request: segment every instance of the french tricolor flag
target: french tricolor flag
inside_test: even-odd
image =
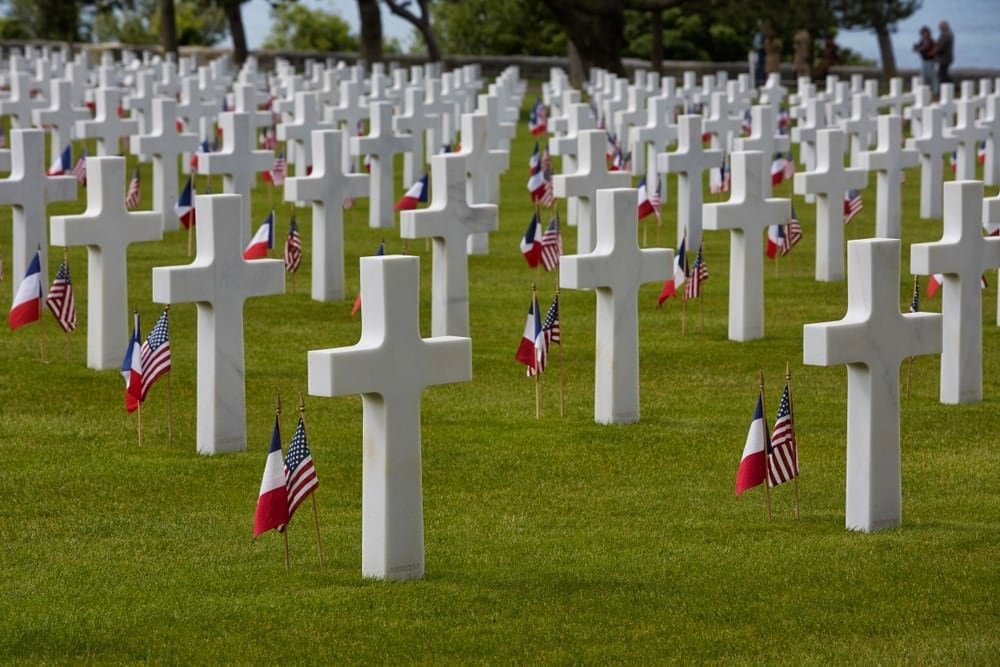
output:
[[[687,275],[686,246],[686,237],[681,243],[674,258],[674,275],[665,281],[658,299],[658,307],[662,306],[663,302],[667,299],[673,297],[677,294],[679,289],[685,282]]]
[[[273,247],[274,212],[272,210],[258,229],[243,253],[243,258],[247,260],[262,259],[267,258],[269,250]]]
[[[187,182],[174,207],[174,211],[184,229],[190,229],[195,223],[195,215],[194,200],[195,190],[192,176],[189,175]]]
[[[266,461],[255,514],[253,533],[254,539],[265,532],[275,529],[281,532],[289,521],[288,500],[284,471],[284,461],[282,456],[279,423],[276,415],[271,442]]]
[[[765,451],[769,437],[767,425],[763,413],[762,399],[759,394],[754,415],[748,433],[738,470],[735,485],[735,494],[739,495],[748,489],[764,483],[766,471],[766,455]]]
[[[541,221],[536,210],[530,221],[525,233],[520,242],[520,249],[529,267],[537,267],[541,259],[542,247],[541,240],[542,236]]]
[[[652,203],[649,199],[645,176],[643,177],[638,184],[638,199],[637,214],[639,221],[654,213],[654,209]]]
[[[413,184],[395,205],[395,210],[400,211],[416,209],[419,204],[428,202],[427,185],[428,178],[426,174]]]
[[[14,330],[26,324],[39,320],[42,295],[42,286],[40,276],[40,251],[37,251],[29,265],[25,275],[18,288],[8,315],[8,322],[10,329]]]
[[[536,340],[541,332],[541,322],[537,297],[533,297],[529,310],[521,340],[515,356],[516,360],[527,366],[527,375],[536,375],[537,364],[536,347]]]
[[[141,388],[142,382],[140,318],[139,312],[135,312],[132,332],[128,346],[125,352],[120,370],[126,384],[125,397],[125,405],[128,412],[134,412],[139,406],[142,396]]]
[[[53,161],[50,167],[46,172],[48,176],[58,176],[68,174],[72,168],[72,152],[71,145],[67,145],[57,159]]]

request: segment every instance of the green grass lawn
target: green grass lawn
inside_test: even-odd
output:
[[[195,453],[195,306],[171,307],[171,439],[167,431],[167,380],[157,383],[143,409],[144,444],[137,443],[135,415],[126,418],[119,372],[86,369],[86,250],[69,249],[81,325],[66,344],[52,318],[4,335],[0,351],[0,435],[5,461],[0,479],[5,511],[0,519],[0,661],[27,664],[54,662],[253,663],[610,663],[990,663],[1000,660],[1000,465],[997,454],[1000,363],[996,276],[983,295],[984,400],[976,405],[945,406],[938,403],[938,357],[915,359],[909,395],[902,398],[903,526],[873,535],[844,530],[846,370],[802,366],[802,324],[840,319],[846,311],[846,284],[814,282],[814,207],[795,198],[806,238],[778,264],[766,262],[766,338],[745,344],[727,341],[728,233],[705,232],[705,254],[710,273],[702,301],[689,303],[685,336],[677,301],[655,308],[660,284],[643,285],[640,295],[641,422],[624,427],[593,423],[594,294],[566,289],[562,296],[563,366],[554,361],[542,378],[542,418],[535,419],[533,382],[514,358],[535,279],[544,310],[558,280],[527,268],[517,246],[532,211],[525,185],[532,141],[522,121],[503,183],[499,232],[490,237],[490,256],[469,258],[474,380],[427,390],[423,397],[423,475],[427,577],[422,582],[388,583],[360,578],[361,400],[306,398],[310,443],[321,482],[317,495],[326,565],[319,566],[308,501],[289,526],[291,569],[284,570],[281,538],[273,532],[251,541],[253,514],[272,425],[275,391],[284,398],[283,434],[286,446],[294,428],[294,402],[306,389],[306,351],[355,344],[362,325],[348,314],[358,285],[358,256],[372,254],[384,235],[388,254],[404,250],[397,231],[368,229],[366,200],[346,216],[347,299],[331,304],[309,299],[311,210],[297,210],[307,252],[293,293],[249,300],[245,311],[248,452],[208,458]],[[762,488],[733,497],[734,476],[756,398],[758,371],[767,376],[767,420],[774,419],[787,361],[791,367],[801,463],[801,518],[795,519],[792,485],[773,490],[774,520],[768,523]],[[129,296],[148,332],[162,307],[151,302],[151,267],[188,263],[184,231],[129,248]],[[939,239],[942,222],[918,220],[919,171],[910,169],[904,188],[904,240],[899,307],[910,304],[909,244]],[[277,245],[287,233],[288,206],[260,183],[253,196],[253,225],[278,205]],[[429,335],[430,253],[423,241],[410,241],[407,252],[421,256],[421,330]],[[863,211],[846,229],[851,239],[874,231],[875,190],[872,176]],[[664,245],[675,246],[675,190],[672,178],[661,234]],[[11,230],[9,207],[1,207],[0,246],[9,263]],[[52,215],[83,211],[82,188],[76,204],[51,206]],[[0,285],[0,304],[9,307],[11,274]],[[144,164],[144,207],[151,203],[150,171]],[[565,376],[565,417],[558,410],[560,372]],[[565,249],[575,251],[575,230],[566,227]],[[940,296],[922,301],[923,310],[940,310]],[[39,361],[40,328],[44,330],[47,364]],[[63,249],[49,248],[52,274]],[[790,183],[775,192],[790,197]]]

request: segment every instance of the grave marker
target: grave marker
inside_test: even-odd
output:
[[[878,117],[878,137],[876,149],[872,151],[862,151],[859,156],[859,166],[868,171],[877,171],[877,191],[875,236],[883,238],[901,238],[901,186],[903,170],[908,167],[916,166],[918,162],[918,155],[915,149],[902,148],[902,117],[893,115],[884,115]]]

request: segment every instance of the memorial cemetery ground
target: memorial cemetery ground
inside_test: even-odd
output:
[[[355,344],[361,320],[348,314],[358,285],[358,256],[372,254],[384,237],[387,254],[405,251],[397,230],[369,229],[366,198],[344,216],[348,299],[324,304],[309,298],[311,209],[296,208],[305,250],[303,265],[283,295],[250,299],[245,308],[248,452],[208,457],[195,453],[195,306],[180,303],[169,310],[173,372],[155,385],[142,409],[143,444],[137,442],[136,415],[126,417],[120,374],[86,368],[86,251],[68,249],[81,327],[66,340],[51,318],[3,335],[0,358],[2,471],[0,657],[4,662],[349,663],[580,662],[989,663],[1000,657],[1000,456],[1000,336],[994,271],[983,297],[983,402],[945,406],[938,401],[939,356],[921,357],[903,368],[901,411],[903,526],[869,535],[844,529],[846,370],[802,365],[802,324],[841,319],[847,307],[847,283],[814,281],[815,206],[793,198],[805,237],[790,255],[766,263],[765,339],[742,343],[727,341],[728,232],[704,231],[709,276],[701,300],[687,303],[685,335],[677,299],[655,308],[660,285],[642,285],[639,303],[641,421],[631,426],[601,426],[593,422],[594,294],[565,289],[561,303],[562,344],[541,378],[542,416],[535,419],[535,384],[514,359],[535,280],[542,309],[547,309],[557,276],[527,268],[517,246],[533,210],[524,184],[533,141],[523,122],[537,86],[530,86],[502,188],[499,232],[491,234],[489,255],[468,258],[473,382],[433,387],[423,393],[423,487],[427,576],[420,582],[384,583],[360,577],[361,400],[305,397],[309,443],[319,476],[318,507],[326,565],[319,566],[309,500],[289,526],[290,569],[284,569],[281,537],[273,532],[252,543],[251,529],[278,391],[282,397],[282,442],[292,438],[299,395],[306,392],[306,351]],[[800,461],[801,517],[796,520],[792,485],[772,490],[773,521],[768,522],[762,486],[736,499],[732,484],[764,370],[769,424],[777,409],[787,361],[790,365]],[[128,248],[129,301],[141,311],[145,335],[163,308],[151,300],[151,268],[189,263],[184,230]],[[913,168],[904,183],[901,310],[910,303],[909,244],[940,239],[942,222],[919,220],[919,171]],[[255,229],[273,205],[277,216],[275,258],[287,232],[290,204],[258,179],[250,218]],[[421,258],[421,332],[430,336],[430,252],[423,239],[404,248]],[[864,210],[844,230],[848,239],[870,237],[874,232],[875,178],[869,177]],[[675,248],[675,179],[672,175],[659,240]],[[0,246],[8,258],[11,241],[10,206],[0,208]],[[87,196],[81,187],[76,202],[52,204],[49,215],[79,214]],[[150,166],[143,164],[143,209],[151,206]],[[921,310],[940,311],[941,294],[930,300],[921,288]],[[576,248],[575,229],[563,225],[565,251]],[[63,250],[49,247],[50,281]],[[559,416],[560,376],[565,376],[565,416]],[[788,181],[774,195],[792,196]]]

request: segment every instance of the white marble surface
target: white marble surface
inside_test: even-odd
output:
[[[76,120],[75,131],[77,138],[96,138],[97,156],[121,155],[120,140],[129,137],[138,132],[138,122],[129,118],[119,118],[118,109],[124,90],[117,88],[106,88],[100,87],[95,92],[96,111],[93,119]]]
[[[639,372],[638,289],[643,283],[665,280],[672,272],[673,252],[668,249],[639,249],[636,219],[638,191],[631,188],[597,190],[597,233],[596,246],[592,252],[561,257],[560,287],[572,289],[594,289],[597,301],[594,419],[598,424],[631,423],[639,420]]]
[[[791,211],[790,199],[764,197],[761,173],[765,168],[764,154],[754,151],[740,151],[732,154],[732,175],[731,196],[727,202],[707,204],[703,206],[704,226],[706,230],[730,230],[730,252],[728,326],[729,340],[745,341],[764,337],[764,278],[763,274],[764,236],[770,225],[787,224]]]
[[[419,324],[419,258],[411,256],[361,257],[362,334],[355,346],[308,351],[308,394],[329,397],[361,393],[363,408],[362,535],[362,576],[371,578],[401,580],[423,578],[424,561],[421,470],[421,393],[427,386],[472,380],[471,339],[453,336],[421,338]]]
[[[838,321],[804,325],[804,364],[825,366],[847,364],[847,430],[846,523],[847,529],[869,532],[901,525],[901,484],[899,382],[899,366],[909,356],[940,353],[941,349],[941,315],[933,313],[900,313],[900,241],[896,239],[868,239],[848,241],[848,304],[846,316]]]
[[[719,167],[722,160],[722,152],[717,149],[704,149],[702,142],[702,121],[699,115],[681,115],[678,120],[678,142],[675,150],[657,155],[657,164],[660,172],[678,174],[677,218],[677,246],[685,239],[687,247],[692,248],[700,247],[702,242],[703,184],[703,175],[706,170]]]
[[[88,253],[87,290],[87,366],[99,370],[119,368],[128,338],[129,305],[128,298],[127,248],[132,243],[162,239],[162,216],[154,211],[127,212],[124,201],[126,184],[125,157],[86,157],[88,180],[86,209],[83,214],[52,217],[51,224],[52,244],[58,246],[86,246]]]
[[[369,134],[359,137],[350,137],[351,154],[355,156],[367,155],[370,159],[369,198],[369,227],[374,228],[391,228],[395,226],[394,211],[394,188],[395,180],[394,155],[413,152],[418,137],[407,134],[396,134],[392,127],[392,105],[387,102],[376,102],[369,105],[370,121]]]
[[[894,115],[882,115],[877,118],[878,134],[877,145],[874,150],[861,152],[859,156],[859,166],[863,169],[877,172],[876,213],[875,236],[881,238],[901,238],[902,201],[901,190],[903,170],[909,167],[917,166],[919,158],[916,150],[902,147],[902,117]]]
[[[172,304],[195,302],[197,309],[197,404],[196,447],[200,454],[217,454],[246,450],[244,327],[243,309],[246,298],[284,293],[284,265],[279,259],[243,260],[243,243],[239,231],[244,203],[240,195],[200,195],[195,197],[197,246],[197,255],[192,263],[182,266],[155,267],[152,272],[152,297],[154,302]]]
[[[48,224],[47,207],[50,202],[63,201],[76,201],[76,178],[71,175],[50,177],[46,175],[44,131],[35,129],[15,129],[10,132],[11,149],[10,153],[11,171],[8,177],[0,180],[0,203],[13,205],[10,275],[17,277],[9,281],[13,299],[17,292],[20,280],[25,274],[33,256],[39,248],[48,249]],[[41,252],[41,276],[48,276],[47,252]]]
[[[985,269],[1000,267],[1000,237],[983,237],[981,223],[983,216],[984,187],[982,181],[957,181],[944,184],[944,212],[943,235],[939,242],[911,244],[911,271],[922,275],[943,274],[941,314],[943,321],[943,333],[940,372],[940,402],[947,404],[979,402],[982,398],[982,298],[980,280]]]
[[[285,182],[284,197],[287,202],[307,201],[312,203],[311,297],[317,301],[338,301],[345,297],[343,206],[345,199],[367,196],[369,175],[364,173],[342,173],[341,152],[344,144],[341,130],[315,130],[311,137],[311,154],[313,158],[313,168],[310,175],[290,177]]]
[[[920,134],[906,139],[906,148],[918,151],[921,171],[920,196],[920,218],[942,218],[943,158],[953,152],[957,146],[957,139],[946,136],[942,109],[934,104],[923,108],[921,115]]]
[[[845,141],[846,137],[841,129],[825,129],[818,132],[816,142],[817,155],[815,171],[795,173],[793,186],[795,194],[811,193],[817,197],[816,220],[815,277],[817,281],[838,281],[844,279],[844,197],[847,190],[865,188],[869,176],[864,169],[844,168]]]

